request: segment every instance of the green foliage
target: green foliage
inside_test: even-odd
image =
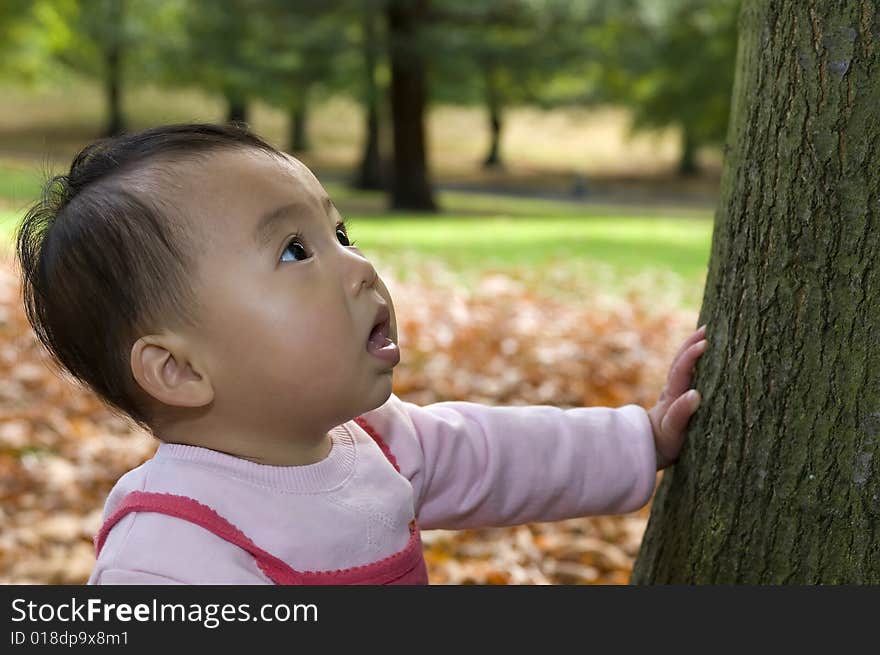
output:
[[[601,86],[609,99],[626,104],[632,109],[635,128],[681,127],[695,144],[721,144],[725,138],[730,109],[737,41],[737,22],[740,0],[670,0],[660,3],[648,0],[622,0],[609,5],[602,31],[596,33],[607,64],[603,70]]]
[[[59,19],[51,9],[51,5],[45,2],[30,2],[26,0],[10,0],[0,4],[0,75],[0,79],[33,84],[42,78],[51,76],[50,54],[59,42],[69,41],[69,30],[63,20]]]
[[[562,0],[449,0],[433,12],[424,47],[429,48],[432,76],[432,96],[436,101],[460,104],[494,102],[501,106],[531,104],[547,107],[574,101],[588,100],[590,85],[585,82],[592,77],[592,46],[585,33],[596,24],[598,0],[567,1]]]
[[[360,22],[365,14],[379,12],[376,1],[360,2],[340,0],[333,2],[303,2],[293,3],[283,0],[258,0],[253,8],[253,28],[258,36],[257,45],[263,56],[257,68],[267,85],[253,89],[253,94],[277,106],[288,109],[305,104],[307,95],[312,97],[331,90],[346,92],[357,95],[363,73],[362,55],[360,51],[362,34]]]
[[[328,89],[357,94],[362,67],[358,26],[365,11],[377,11],[377,0],[336,0],[331,2],[268,0],[225,0],[221,3],[169,0],[5,0],[0,7],[0,36],[12,31],[20,35],[16,43],[29,45],[21,50],[16,71],[7,59],[2,67],[5,75],[34,80],[47,75],[57,79],[57,69],[70,70],[98,79],[105,75],[105,52],[117,48],[121,53],[124,84],[147,80],[169,87],[195,87],[230,98],[259,99],[283,108],[293,108],[307,92]]]
[[[0,77],[23,77],[27,66],[26,62],[29,57],[21,51],[26,49],[28,38],[28,31],[27,27],[32,21],[33,4],[27,0],[4,0],[0,5],[0,58],[3,62],[3,66],[0,66]]]
[[[34,0],[30,5],[30,12],[18,23],[22,42],[26,45],[19,59],[18,75],[35,83],[45,76],[53,79],[63,74],[63,69],[99,78],[105,73],[105,53],[114,49],[120,50],[127,76],[143,79],[147,70],[148,54],[157,40],[161,40],[167,26],[161,20],[173,2],[166,0]]]
[[[629,106],[637,129],[680,127],[690,148],[724,142],[729,113],[739,0],[434,0],[412,47],[419,48],[428,59],[430,95],[433,102],[486,105],[499,121],[506,108],[528,104],[549,108],[562,105],[604,102]],[[99,80],[107,74],[106,52],[119,48],[124,86],[150,81],[169,87],[194,87],[233,100],[261,100],[286,111],[306,107],[332,95],[346,95],[362,101],[371,93],[382,99],[388,79],[384,0],[225,0],[221,4],[187,0],[4,0],[0,5],[0,53],[4,53],[2,75],[61,84],[60,72],[71,69]],[[372,48],[380,87],[372,91],[366,76],[366,48]],[[376,31],[371,43],[365,25],[369,18]]]

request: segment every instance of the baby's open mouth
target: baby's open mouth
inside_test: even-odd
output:
[[[390,312],[387,306],[382,305],[379,309],[374,321],[374,325],[367,339],[366,350],[371,354],[391,364],[393,368],[400,360],[400,352],[398,346],[389,338],[390,328]]]
[[[389,323],[387,319],[374,326],[370,334],[368,341],[374,348],[379,349],[385,346],[388,342],[392,341],[388,338],[389,330]]]

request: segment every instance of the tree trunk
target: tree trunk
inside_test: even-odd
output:
[[[699,171],[696,159],[698,144],[694,137],[691,129],[685,124],[682,128],[681,141],[682,141],[681,150],[681,155],[678,169],[680,174],[684,176],[691,176],[696,175]]]
[[[289,123],[290,131],[289,140],[291,153],[301,152],[305,152],[309,150],[310,146],[307,134],[307,110],[306,95],[303,94],[299,103],[289,111]]]
[[[706,322],[709,347],[695,369],[695,385],[703,395],[702,406],[692,418],[680,462],[663,475],[632,578],[633,583],[880,583],[880,452],[880,316],[874,300],[880,295],[880,269],[875,261],[880,248],[880,193],[876,179],[880,166],[880,17],[877,4],[866,0],[783,2],[744,0],[727,156],[699,325]]]
[[[390,101],[392,113],[394,153],[393,176],[391,191],[391,206],[395,209],[409,209],[432,211],[437,210],[428,176],[425,143],[424,115],[427,102],[427,87],[425,58],[418,41],[418,33],[423,26],[427,10],[427,0],[392,0],[386,9],[390,43],[390,64],[391,70]]]
[[[105,75],[104,79],[108,113],[107,120],[104,130],[104,136],[116,136],[122,133],[126,127],[121,105],[121,81],[122,46],[119,38],[114,35],[104,46]],[[108,16],[110,24],[122,26],[124,6],[121,1],[108,4],[110,15]]]
[[[487,107],[489,115],[490,131],[490,150],[483,164],[484,168],[501,168],[500,149],[500,139],[502,126],[500,93],[497,88],[492,67],[487,65],[484,69],[484,79]]]
[[[366,138],[363,153],[356,178],[353,183],[354,188],[368,190],[381,190],[385,189],[380,151],[379,116],[379,92],[376,80],[377,50],[376,22],[375,11],[371,5],[367,4],[363,20],[364,34],[364,59],[366,88],[364,102],[366,109]]]
[[[379,141],[379,120],[377,107],[373,106],[368,108],[366,131],[367,129],[367,138],[363,156],[358,170],[358,174],[354,184],[355,188],[366,190],[382,190],[386,189],[383,172],[383,167],[380,154]]]
[[[231,94],[227,94],[227,122],[229,123],[236,122],[247,123],[248,118],[247,103],[244,98]]]

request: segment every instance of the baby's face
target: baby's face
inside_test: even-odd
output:
[[[400,358],[395,344],[384,349],[393,356],[383,358],[368,350],[368,340],[382,304],[389,310],[388,337],[398,343],[396,320],[391,295],[367,258],[357,247],[349,247],[343,220],[320,183],[304,165],[292,157],[282,161],[255,149],[220,151],[207,162],[193,166],[191,183],[178,201],[196,236],[195,292],[202,306],[198,314],[199,326],[192,336],[214,387],[214,404],[224,420],[273,429],[296,427],[304,433],[327,430],[385,402],[392,392],[393,368]]]

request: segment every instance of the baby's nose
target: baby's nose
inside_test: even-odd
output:
[[[376,285],[378,278],[378,273],[374,266],[365,258],[355,254],[357,261],[353,263],[353,273],[352,290],[354,294],[359,293],[362,287],[372,288]]]

